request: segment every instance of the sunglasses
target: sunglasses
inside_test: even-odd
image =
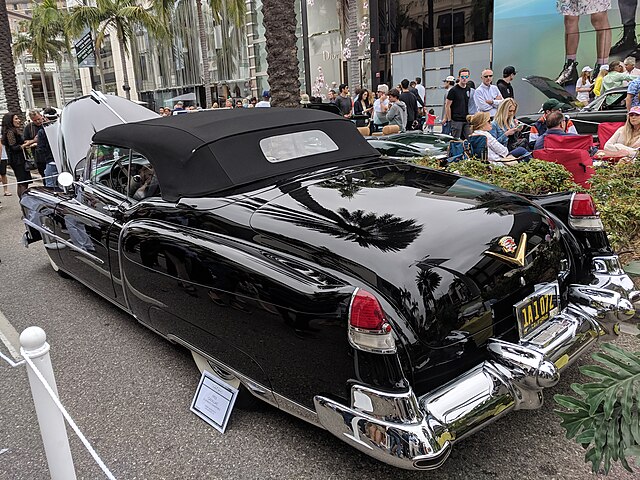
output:
[[[471,76],[469,75],[461,75],[460,78],[463,79],[467,79]]]
[[[483,78],[491,78],[494,76],[492,75],[483,75]]]
[[[640,116],[640,114],[636,113],[629,113],[628,116],[633,117],[631,116],[635,117]]]

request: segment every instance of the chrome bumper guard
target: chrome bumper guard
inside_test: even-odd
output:
[[[636,290],[634,283],[631,279],[624,271],[620,263],[617,255],[608,256],[594,257],[592,260],[592,266],[591,271],[595,278],[591,285],[598,288],[614,291],[620,293],[622,297],[630,301],[636,310],[640,312],[640,291]]]
[[[316,396],[314,400],[319,423],[337,437],[363,452],[381,461],[403,469],[422,470],[438,468],[446,460],[454,443],[489,424],[512,410],[537,409],[543,404],[543,388],[554,386],[559,380],[559,372],[580,356],[583,351],[600,337],[616,336],[618,322],[629,320],[635,313],[629,298],[617,292],[584,285],[574,285],[569,288],[569,305],[559,314],[517,344],[492,338],[488,343],[489,359],[446,384],[418,398],[410,388],[401,393],[392,393],[375,390],[361,385],[352,386],[350,408],[326,397]]]

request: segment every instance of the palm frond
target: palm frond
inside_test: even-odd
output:
[[[602,352],[595,353],[591,356],[600,364],[580,367],[580,372],[596,381],[584,384],[575,384],[571,386],[577,396],[555,395],[555,402],[569,411],[556,411],[562,420],[561,426],[565,428],[567,438],[573,438],[587,449],[585,461],[591,463],[593,472],[598,473],[601,468],[608,474],[613,463],[619,461],[626,470],[632,471],[625,457],[637,457],[640,461],[640,352],[628,352],[612,344],[602,344]]]

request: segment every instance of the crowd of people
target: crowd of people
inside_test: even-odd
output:
[[[29,122],[24,127],[20,115],[15,113],[7,113],[2,117],[0,149],[1,154],[0,167],[0,179],[3,185],[3,196],[12,196],[8,188],[7,167],[12,169],[17,185],[17,193],[20,198],[33,180],[31,173],[32,169],[37,170],[46,186],[54,186],[54,180],[57,170],[48,140],[44,131],[45,124],[57,120],[57,113],[55,109],[48,107],[41,112],[37,110],[28,111]]]
[[[577,135],[577,131],[571,120],[561,112],[567,106],[554,99],[547,100],[542,107],[542,116],[532,125],[525,125],[517,120],[518,105],[514,98],[513,80],[517,73],[515,67],[509,65],[503,69],[503,77],[493,84],[494,75],[491,69],[481,71],[481,83],[476,87],[468,68],[460,68],[457,77],[447,76],[443,81],[443,106],[439,117],[427,104],[426,91],[419,77],[412,81],[405,79],[392,88],[385,84],[378,85],[375,93],[365,88],[357,88],[353,96],[347,83],[328,91],[327,100],[346,118],[352,119],[359,126],[369,125],[372,133],[387,125],[396,125],[399,131],[418,130],[432,133],[437,122],[442,125],[442,132],[459,139],[481,136],[486,138],[488,159],[491,163],[505,164],[528,159],[531,151],[544,147],[544,138],[549,135]],[[0,149],[0,179],[3,185],[3,196],[11,196],[8,186],[7,167],[11,168],[16,179],[18,196],[22,196],[32,181],[31,169],[37,169],[45,185],[54,186],[57,171],[44,129],[45,124],[58,118],[56,110],[49,107],[43,111],[33,110],[29,112],[29,122],[23,127],[20,115],[9,112],[3,116]],[[577,100],[585,104],[594,97],[616,87],[627,86],[626,106],[628,113],[626,122],[604,145],[604,151],[619,151],[634,156],[640,146],[640,73],[634,57],[628,57],[622,62],[616,61],[601,65],[597,73],[589,66],[584,67],[576,83]],[[227,98],[212,104],[211,109],[258,108],[271,107],[269,90],[263,92],[260,102],[256,97],[235,99]],[[197,105],[186,105],[179,100],[173,107],[159,107],[159,113],[164,116],[202,109]],[[304,106],[325,101],[322,97],[302,94],[300,103]]]

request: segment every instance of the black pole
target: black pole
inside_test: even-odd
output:
[[[305,90],[308,95],[311,95],[311,81],[309,44],[308,25],[307,4],[307,0],[300,0],[301,6],[302,34],[303,36],[304,70]]]

